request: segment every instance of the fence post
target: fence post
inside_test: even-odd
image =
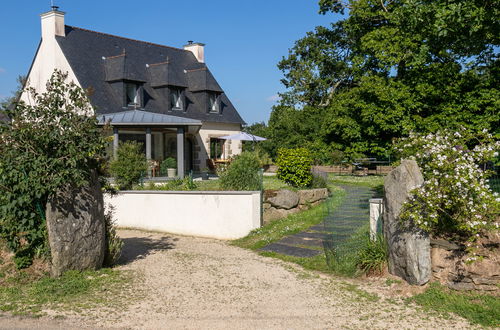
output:
[[[383,202],[383,198],[373,198],[369,200],[370,208],[370,239],[375,240],[378,234],[382,233],[382,224]]]

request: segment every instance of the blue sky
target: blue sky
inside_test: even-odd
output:
[[[267,121],[277,93],[284,90],[279,80],[283,77],[276,65],[282,57],[287,55],[294,42],[319,25],[327,25],[336,18],[331,15],[318,15],[317,0],[255,0],[251,1],[225,0],[156,1],[102,0],[53,0],[66,14],[66,24],[117,35],[181,48],[189,40],[206,43],[205,54],[206,62],[218,81],[247,123]],[[40,21],[39,14],[49,10],[51,0],[19,0],[15,1],[2,1],[0,13],[0,98],[10,95],[16,87],[16,76],[27,73],[40,38]]]

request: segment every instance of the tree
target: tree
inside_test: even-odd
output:
[[[498,48],[500,41],[500,2],[492,0],[349,0],[319,0],[320,14],[334,13],[345,16],[328,27],[318,27],[297,42],[278,66],[284,73],[283,83],[288,90],[282,95],[281,105],[274,108],[269,125],[270,130],[287,126],[300,126],[302,131],[315,132],[314,143],[333,149],[340,149],[348,154],[363,153],[384,156],[390,149],[391,139],[408,135],[410,131],[433,132],[443,127],[454,128],[461,126],[475,130],[490,129],[498,136],[500,132],[500,92],[498,88],[500,81],[500,62]],[[282,131],[281,139],[292,140],[297,131]],[[307,121],[307,117],[318,119],[318,112],[322,119]],[[283,106],[293,110],[284,111]]]
[[[29,265],[34,255],[41,254],[49,248],[46,243],[45,210],[46,202],[49,196],[65,185],[81,186],[87,183],[91,172],[99,169],[101,161],[104,157],[107,141],[97,123],[85,91],[74,84],[65,82],[66,75],[56,70],[46,85],[46,92],[39,94],[34,89],[29,90],[35,105],[28,105],[23,102],[17,102],[7,112],[12,121],[7,123],[0,122],[0,238],[6,240],[8,247],[15,252],[15,263],[21,268]]]

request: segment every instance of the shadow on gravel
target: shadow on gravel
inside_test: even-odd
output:
[[[118,264],[121,265],[127,264],[135,260],[141,259],[152,253],[152,252],[173,249],[175,246],[174,242],[178,240],[177,238],[172,238],[168,236],[165,236],[158,239],[154,239],[145,237],[138,237],[122,238],[124,244],[122,254],[118,260]]]

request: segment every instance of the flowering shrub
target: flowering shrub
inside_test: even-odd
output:
[[[445,131],[427,135],[419,134],[413,134],[397,143],[396,149],[400,152],[402,157],[416,160],[422,170],[424,178],[424,184],[414,190],[410,199],[404,206],[401,216],[403,220],[411,219],[420,227],[425,230],[441,236],[459,236],[470,239],[476,237],[481,230],[485,229],[498,228],[497,220],[500,213],[500,199],[497,193],[491,190],[487,181],[489,173],[485,169],[485,164],[497,156],[500,148],[500,142],[493,139],[492,135],[485,130],[479,133],[472,133],[463,129],[458,132]]]

